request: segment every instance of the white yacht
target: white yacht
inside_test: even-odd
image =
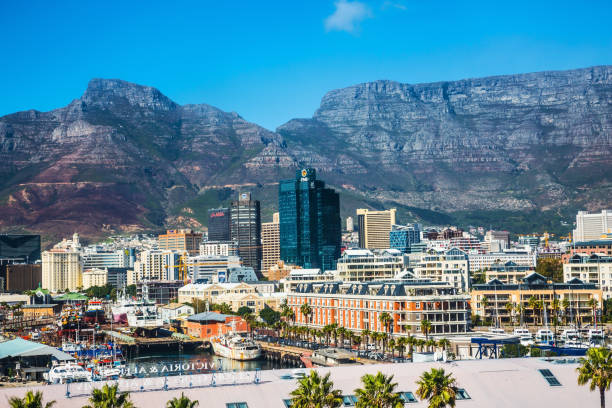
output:
[[[561,340],[562,340],[567,343],[567,342],[572,341],[578,341],[580,337],[579,333],[577,330],[573,329],[564,329],[561,335]]]
[[[81,366],[74,363],[61,363],[53,366],[48,373],[44,373],[43,376],[48,382],[53,383],[79,382],[92,381],[92,374]]]
[[[550,345],[554,343],[554,334],[551,330],[547,329],[539,329],[537,332],[536,337],[536,341],[538,344],[545,345]]]
[[[244,361],[258,359],[261,355],[261,349],[259,345],[251,339],[235,334],[230,333],[230,334],[218,336],[212,339],[212,346],[215,354],[224,357],[236,360]]]
[[[521,328],[515,328],[513,333],[515,336],[519,336],[520,343],[524,346],[529,346],[534,344],[533,337],[529,331],[529,330],[523,327]]]
[[[589,342],[598,342],[604,340],[605,335],[603,330],[594,328],[595,329],[589,329],[588,334],[588,338]]]
[[[505,334],[505,332],[502,328],[498,328],[493,327],[489,328],[489,332],[493,334]]]

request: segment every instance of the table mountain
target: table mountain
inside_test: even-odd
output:
[[[460,214],[485,217],[503,209],[515,215],[546,211],[564,215],[577,208],[597,209],[608,205],[611,195],[612,145],[612,66],[567,71],[534,73],[414,85],[388,81],[375,81],[328,92],[312,118],[291,120],[273,132],[209,105],[178,105],[156,89],[113,79],[92,79],[83,95],[65,107],[48,112],[26,111],[0,117],[0,229],[20,228],[59,235],[76,231],[96,237],[113,231],[141,230],[204,221],[205,209],[230,196],[219,193],[244,188],[259,192],[268,212],[275,206],[275,184],[279,178],[291,176],[296,167],[315,166],[321,177],[342,191],[345,213],[357,206],[395,206],[431,222],[440,219],[457,222]]]

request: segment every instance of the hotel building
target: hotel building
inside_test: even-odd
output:
[[[573,232],[573,240],[576,242],[596,240],[600,239],[602,235],[612,232],[612,211],[608,210],[603,210],[599,213],[590,214],[585,211],[578,211],[576,218],[576,228]]]
[[[496,279],[505,284],[518,284],[528,275],[536,271],[534,268],[529,266],[519,265],[509,260],[508,262],[504,263],[499,262],[492,264],[486,272],[486,280],[487,282],[491,280]]]
[[[439,251],[434,249],[430,249],[411,258],[411,263],[415,276],[421,279],[429,279],[433,281],[438,281],[447,282],[452,286],[462,292],[467,292],[470,287],[470,274],[469,259],[467,254],[459,249],[455,248],[450,248],[452,249]],[[412,264],[414,258],[416,264]]]
[[[273,213],[273,221],[268,223],[262,223],[262,271],[265,276],[268,270],[278,263],[280,259],[280,241],[279,218],[279,213]]]
[[[531,252],[524,250],[508,250],[503,252],[483,253],[468,253],[470,272],[483,271],[490,269],[493,264],[512,262],[517,265],[535,268],[537,255],[536,252]]]
[[[608,299],[612,297],[612,257],[602,254],[584,254],[576,253],[567,262],[563,264],[563,276],[564,282],[569,282],[575,279],[579,279],[587,283],[597,284],[603,292],[603,298]]]
[[[377,279],[388,279],[393,278],[399,273],[404,270],[404,259],[402,254],[397,250],[373,251],[366,249],[346,249],[337,262],[337,268],[336,275],[338,280],[349,281],[365,282]]]
[[[82,263],[80,253],[72,250],[53,249],[42,253],[42,287],[52,292],[56,292],[66,290],[75,291],[82,286]]]
[[[168,251],[173,250],[181,252],[186,250],[191,257],[199,254],[199,247],[202,240],[202,233],[196,233],[189,229],[180,229],[178,230],[167,230],[166,234],[159,235],[158,240],[159,249]]]
[[[349,330],[360,332],[366,329],[372,331],[389,333],[396,336],[412,335],[421,333],[421,321],[428,320],[431,324],[430,334],[466,333],[470,325],[469,296],[458,294],[455,288],[444,282],[434,282],[426,280],[408,279],[382,282],[356,283],[328,282],[299,284],[294,292],[288,293],[287,304],[295,312],[296,324],[319,328],[334,323]],[[380,321],[380,315],[386,311],[393,319],[387,327]],[[310,304],[312,315],[305,316],[301,312],[301,306],[305,303]]]

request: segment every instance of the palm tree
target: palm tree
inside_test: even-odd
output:
[[[392,319],[391,315],[387,312],[380,313],[379,320],[385,329],[388,334],[389,330],[390,332],[389,327],[392,320]]]
[[[166,405],[167,408],[194,408],[199,405],[199,401],[195,400],[195,401],[190,399],[186,397],[182,392],[180,397],[176,397],[168,401]]]
[[[444,351],[448,348],[449,348],[451,344],[449,340],[445,338],[440,338],[442,339],[438,340],[438,346]]]
[[[487,310],[489,303],[488,297],[484,296],[481,299],[481,303],[483,308],[484,314],[484,318],[485,324],[487,321]]]
[[[91,404],[83,408],[134,408],[133,403],[129,399],[129,393],[126,392],[122,393],[118,393],[118,384],[116,383],[110,386],[106,383],[100,390],[99,388],[93,389],[92,394],[89,400]]]
[[[405,350],[405,348],[408,343],[408,338],[406,337],[401,337],[397,339],[396,344],[396,348],[398,349],[400,358],[403,358]]]
[[[36,391],[35,394],[32,390],[28,390],[23,398],[16,397],[12,397],[8,400],[9,406],[11,408],[52,408],[57,401],[51,401],[43,405],[42,400],[43,395],[41,391]]]
[[[514,309],[514,304],[510,302],[507,302],[505,306],[506,310],[508,313],[509,319],[512,325],[514,325],[514,320],[512,316],[512,312]]]
[[[568,310],[570,306],[570,302],[569,299],[565,298],[563,298],[563,299],[561,302],[561,307],[563,308],[564,312],[563,316],[564,318],[564,324],[567,325],[567,322]]]
[[[406,342],[409,347],[409,352],[411,360],[412,362],[413,360],[413,356],[414,348],[416,344],[417,340],[415,337],[411,336],[408,336]]]
[[[539,302],[535,296],[531,296],[528,301],[528,307],[532,309],[533,313],[533,319],[534,325],[537,325],[537,312],[536,312],[539,306]]]
[[[595,324],[596,320],[596,310],[598,306],[598,300],[593,297],[591,297],[587,303],[588,306],[592,309],[593,313],[593,321]]]
[[[369,329],[365,329],[362,331],[362,335],[366,344],[366,348],[367,348],[367,344],[371,343],[370,342],[371,331]]]
[[[308,303],[303,303],[300,308],[300,311],[307,321],[309,321],[309,317],[312,313],[312,309]]]
[[[421,331],[425,334],[426,338],[427,339],[428,339],[428,335],[432,327],[431,322],[425,319],[426,320],[422,320],[420,325],[421,327]]]
[[[289,394],[292,396],[291,403],[292,408],[336,408],[341,406],[343,402],[342,397],[342,391],[333,389],[333,382],[329,380],[329,373],[322,377],[313,369],[308,376],[306,376],[298,381],[298,387]]]
[[[612,355],[609,349],[605,347],[587,349],[586,358],[580,358],[581,365],[577,368],[578,374],[578,385],[584,385],[590,382],[589,387],[592,392],[598,387],[600,395],[600,402],[601,408],[605,408],[605,391],[610,389],[610,385],[612,381]]]
[[[433,368],[428,372],[424,372],[417,382],[418,387],[416,391],[417,396],[422,399],[428,399],[429,403],[428,408],[434,408],[455,407],[456,394],[458,391],[456,384],[456,380],[452,377],[452,373],[446,374],[444,369],[439,369]]]
[[[433,339],[428,339],[426,342],[427,350],[429,351],[433,351],[437,345],[437,344],[436,340],[432,338]]]
[[[424,347],[426,343],[426,340],[422,339],[417,339],[416,342],[416,346],[420,348],[419,349],[422,353],[424,348]]]
[[[390,340],[389,338],[388,344],[387,342],[388,347],[391,352],[392,357],[395,357],[395,349],[396,343],[395,339],[391,338]]]
[[[380,372],[375,375],[367,374],[361,377],[363,387],[353,390],[358,399],[355,405],[356,408],[404,408],[404,403],[399,394],[395,390],[397,383],[392,382],[393,375],[386,376]]]

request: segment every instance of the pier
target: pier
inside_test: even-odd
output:
[[[106,337],[113,340],[115,343],[130,355],[138,355],[141,350],[172,351],[177,351],[192,350],[203,344],[202,340],[192,338],[183,334],[175,333],[168,337],[136,337],[114,331],[103,331]]]

